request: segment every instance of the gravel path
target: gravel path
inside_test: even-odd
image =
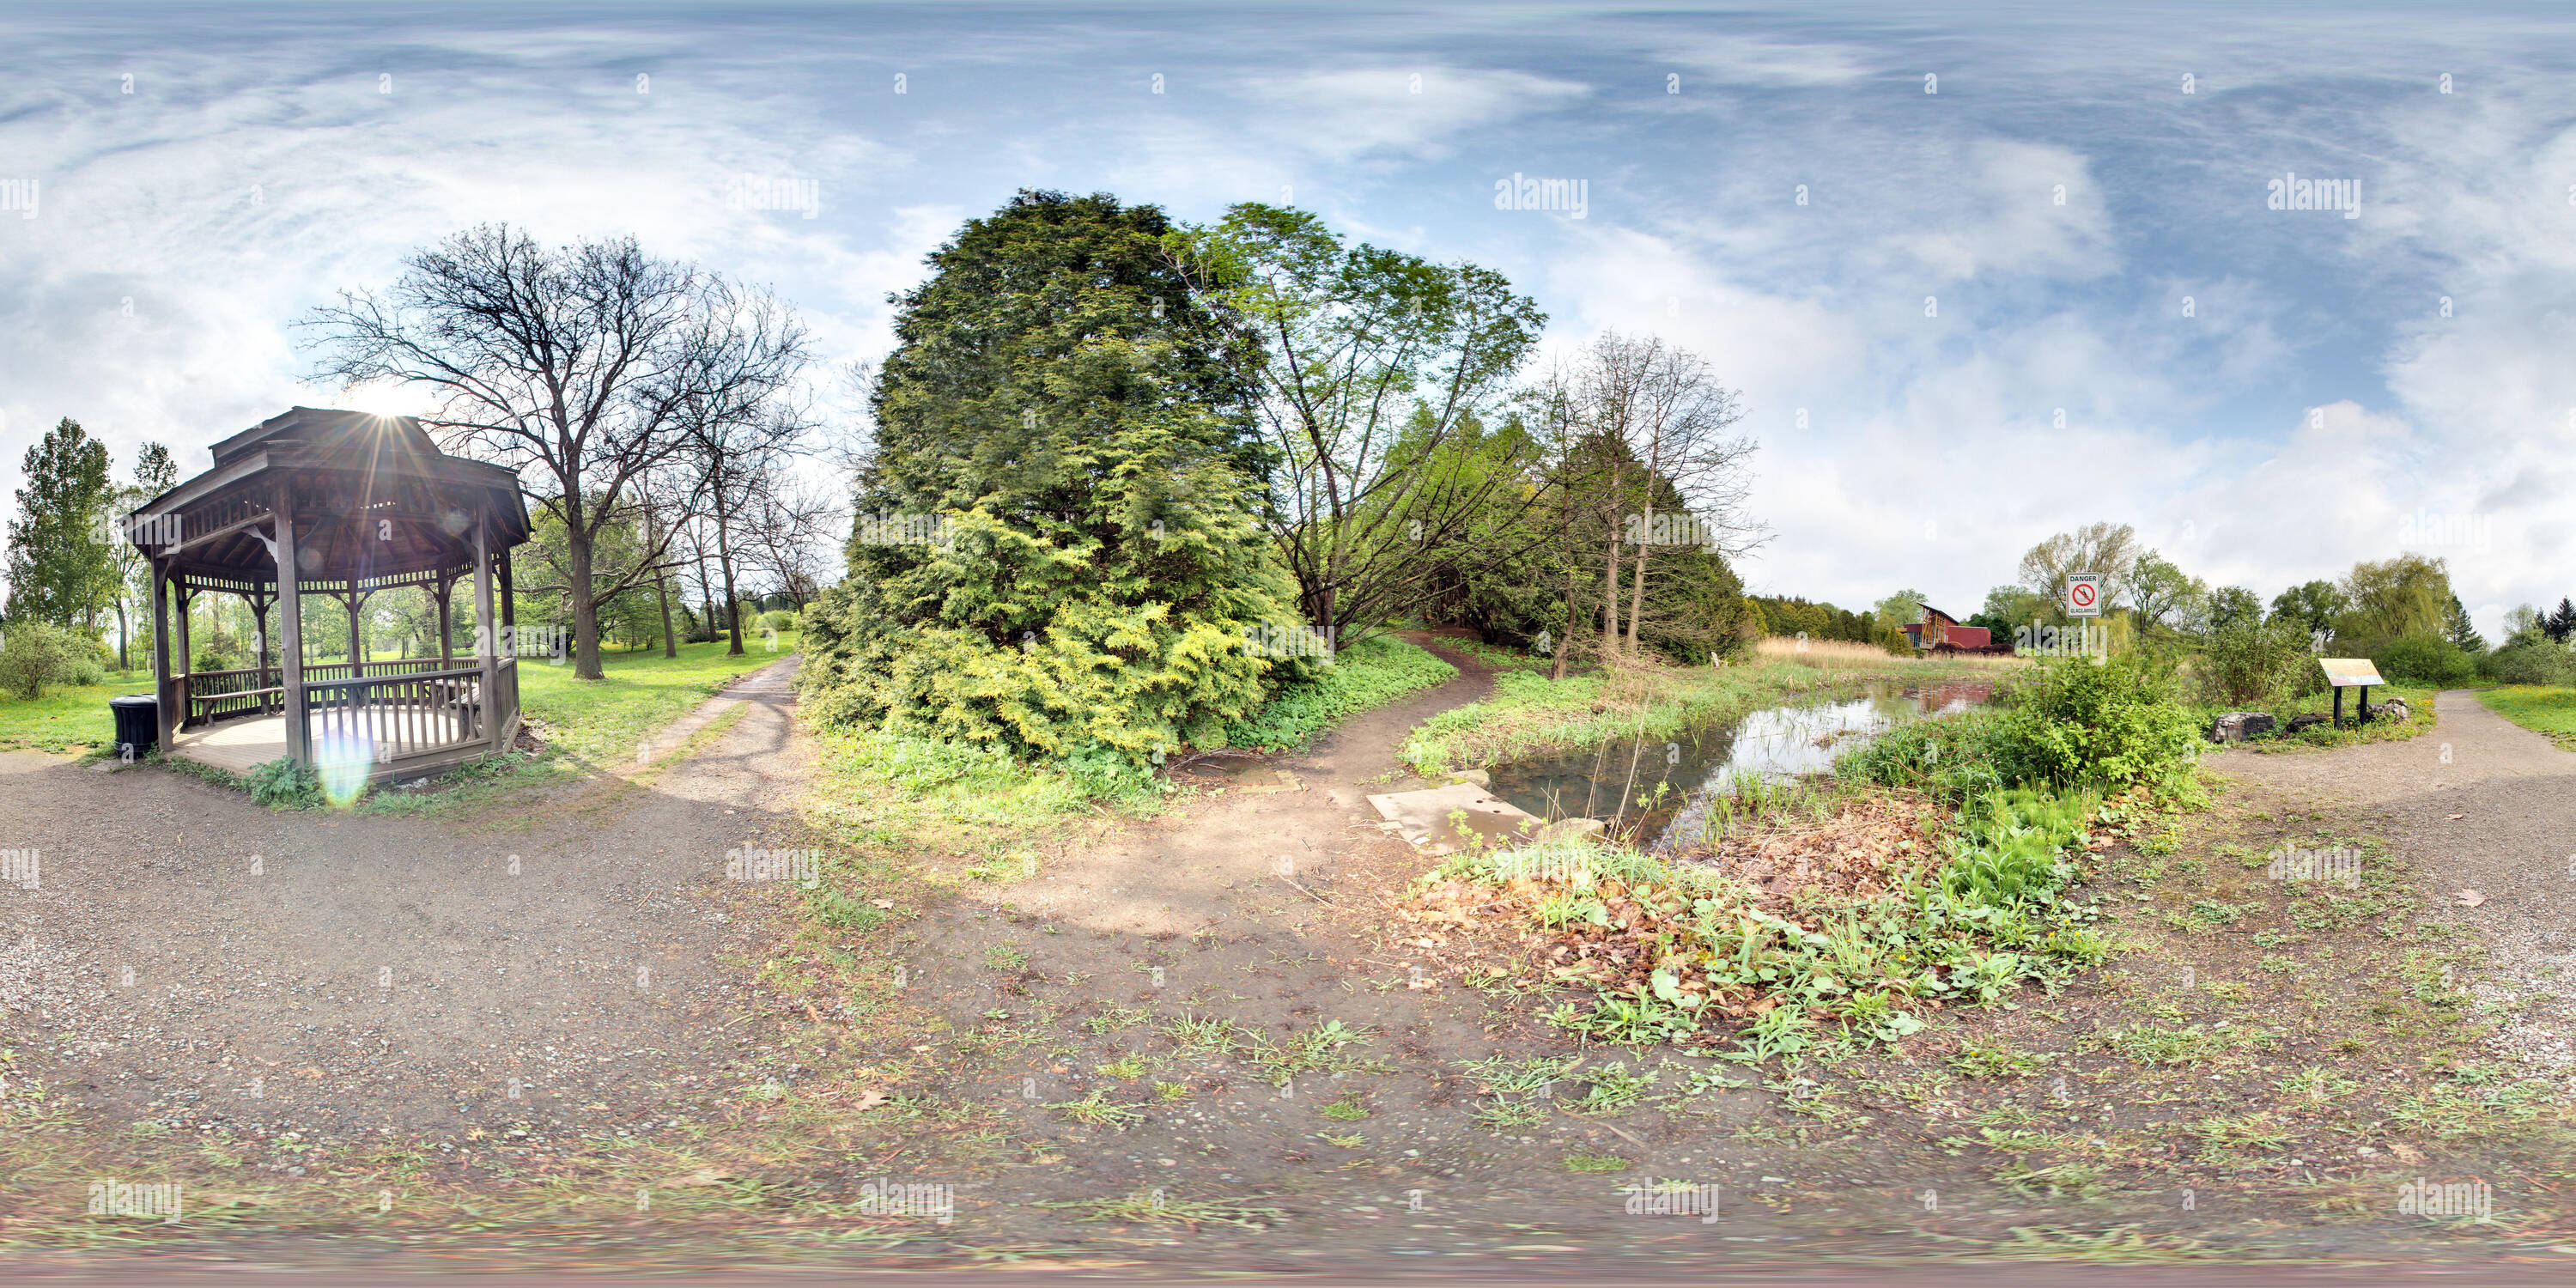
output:
[[[102,770],[35,753],[0,753],[0,847],[37,851],[37,887],[0,886],[0,1026],[27,1074],[110,1118],[154,1119],[181,1131],[210,1127],[316,1133],[520,1134],[649,1118],[694,1102],[751,1037],[727,1037],[725,1016],[742,994],[718,956],[738,938],[733,900],[777,896],[724,881],[728,850],[793,845],[802,753],[790,737],[792,658],[750,675],[682,722],[694,730],[740,705],[746,712],[698,755],[592,781],[537,815],[458,823],[313,811],[274,814],[232,791],[161,769]]]
[[[2239,748],[2211,757],[2208,764],[2230,775],[2268,782],[2328,802],[2367,807],[2391,820],[2387,842],[2420,873],[2426,898],[2480,929],[2494,954],[2497,977],[2481,991],[2491,1000],[2522,1007],[2497,1037],[2506,1052],[2563,1070],[2576,1071],[2576,1026],[2566,1005],[2570,981],[2576,981],[2576,756],[2489,711],[2470,691],[2452,689],[2436,696],[2437,727],[2414,739],[2304,754],[2262,754]]]

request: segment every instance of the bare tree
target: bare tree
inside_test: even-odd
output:
[[[2132,525],[2096,522],[2067,533],[2058,533],[2032,547],[2024,556],[2019,569],[2022,586],[2049,599],[2052,604],[2064,604],[2068,574],[2091,573],[2101,575],[2100,606],[2107,609],[2132,592],[2132,573],[2141,553]]]
[[[1724,434],[1742,417],[1736,393],[1718,385],[1706,361],[1653,337],[1629,338],[1611,331],[1544,377],[1537,388],[1538,418],[1553,441],[1549,466],[1566,541],[1579,525],[1595,543],[1601,572],[1599,647],[1604,656],[1622,651],[1622,547],[1635,548],[1628,558],[1624,650],[1638,651],[1653,553],[1658,546],[1686,545],[1733,557],[1760,544],[1763,530],[1743,512],[1751,478],[1744,465],[1756,446],[1750,438]],[[1568,559],[1568,635],[1576,624],[1572,562]]]
[[[1637,653],[1650,554],[1658,545],[1687,545],[1737,555],[1758,541],[1756,527],[1742,514],[1750,480],[1743,464],[1756,448],[1749,436],[1723,437],[1723,432],[1742,418],[1738,394],[1717,384],[1708,362],[1654,338],[1631,341],[1607,332],[1600,344],[1635,369],[1633,408],[1623,415],[1628,444],[1645,476],[1640,509],[1627,535],[1635,549],[1626,642],[1630,653]],[[1661,485],[1668,485],[1684,509],[1659,527],[1655,507]]]
[[[740,415],[742,405],[763,403],[794,378],[806,360],[806,336],[792,321],[742,313],[747,297],[693,266],[648,257],[631,237],[545,249],[509,226],[486,224],[411,257],[404,275],[386,292],[346,292],[304,320],[322,354],[318,374],[350,384],[389,382],[426,386],[439,403],[421,422],[454,450],[475,452],[535,476],[535,497],[565,530],[564,590],[572,612],[577,677],[600,679],[598,604],[658,574],[659,550],[605,575],[593,565],[600,536],[613,525],[638,521],[631,495],[645,477],[691,444],[691,419]]]
[[[828,574],[844,512],[829,490],[798,480],[783,463],[775,461],[753,478],[742,514],[740,554],[748,568],[776,593],[787,595],[800,609],[820,591]]]

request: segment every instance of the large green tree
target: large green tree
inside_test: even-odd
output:
[[[1161,210],[1094,196],[1025,191],[930,255],[931,278],[897,298],[896,347],[873,384],[875,439],[859,473],[849,578],[810,610],[804,685],[819,716],[992,746],[1130,780],[1141,763],[1185,743],[1216,744],[1223,719],[1250,713],[1275,669],[1301,672],[1312,640],[1298,634],[1293,585],[1279,570],[1253,514],[1267,458],[1254,438],[1248,390],[1228,360],[1228,336],[1164,246],[1171,227]]]
[[[1231,207],[1220,224],[1174,236],[1170,243],[1244,342],[1237,359],[1250,380],[1251,408],[1272,463],[1263,515],[1310,620],[1338,631],[1368,630],[1414,606],[1446,565],[1507,562],[1518,547],[1476,541],[1494,535],[1494,510],[1531,503],[1487,452],[1463,454],[1442,449],[1511,397],[1511,380],[1535,344],[1546,317],[1499,274],[1470,264],[1440,264],[1388,248],[1348,243],[1311,212],[1247,203]]]
[[[2359,641],[2373,642],[2407,636],[2443,637],[2446,633],[2448,603],[2452,594],[2444,561],[2407,552],[2380,562],[2358,562],[2344,578],[2340,588],[2351,606],[2338,623],[2338,634]]]
[[[112,524],[102,522],[112,494],[108,451],[103,443],[87,435],[79,423],[66,417],[27,450],[22,466],[22,483],[15,493],[17,514],[8,527],[8,619],[38,621],[95,635],[101,615],[115,597],[116,569],[111,540],[117,536]]]
[[[2330,581],[2313,580],[2284,591],[2272,601],[2270,610],[2273,619],[2291,621],[2312,635],[2321,632],[2331,639],[2337,623],[2352,607],[2343,590]]]

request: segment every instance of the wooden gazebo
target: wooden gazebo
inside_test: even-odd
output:
[[[520,726],[512,631],[510,549],[529,539],[531,526],[513,470],[441,453],[413,418],[298,407],[212,446],[213,467],[131,512],[126,532],[151,561],[160,746],[167,752],[238,771],[285,756],[349,784],[437,770],[510,745]],[[253,667],[201,672],[194,669],[186,607],[206,591],[241,595],[262,624],[277,606],[278,663],[263,624]],[[368,597],[389,588],[427,588],[438,605],[438,656],[366,661],[361,620]],[[307,663],[301,598],[335,596],[350,608],[347,663]],[[471,577],[475,618],[471,657],[458,658],[449,605],[454,586]]]

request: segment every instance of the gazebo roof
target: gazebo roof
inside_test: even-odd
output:
[[[276,580],[273,506],[281,488],[291,489],[300,580],[391,579],[470,567],[474,524],[485,523],[495,550],[526,542],[532,530],[514,471],[508,467],[442,454],[415,419],[299,406],[212,445],[213,466],[132,512],[127,530],[137,546],[186,575],[252,583]]]

